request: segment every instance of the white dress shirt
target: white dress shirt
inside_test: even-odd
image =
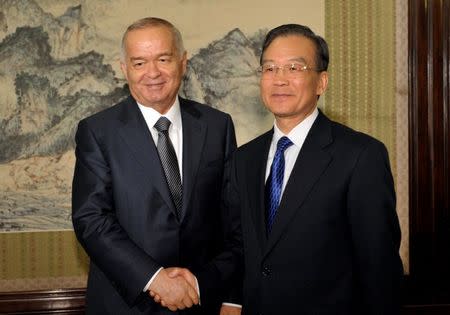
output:
[[[166,117],[171,122],[168,133],[176,154],[179,168],[180,172],[180,177],[182,181],[182,152],[183,142],[182,123],[180,107],[178,96],[174,103],[166,114],[162,115],[159,112],[152,108],[144,106],[138,103],[139,108],[144,117],[153,139],[156,147],[158,139],[158,131],[154,127],[155,124],[161,116]]]
[[[282,133],[275,122],[274,125],[274,132],[271,144],[268,155],[267,160],[265,179],[267,181],[268,175],[269,177],[271,167],[276,150],[278,141],[281,137],[286,136],[294,143],[284,151],[285,160],[285,166],[283,183],[282,187],[281,196],[283,195],[285,188],[290,176],[299,153],[306,138],[312,126],[318,115],[318,111],[317,106],[314,111],[295,127],[286,135]]]

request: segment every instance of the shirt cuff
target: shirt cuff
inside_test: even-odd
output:
[[[224,305],[238,308],[242,308],[242,305],[232,303],[224,302],[221,304]]]
[[[160,267],[154,274],[150,279],[145,287],[144,286],[143,292],[147,292],[148,291],[151,284],[155,278],[163,268],[164,267]]]
[[[194,276],[196,283],[196,287],[199,299],[199,305],[201,305],[200,294],[199,284],[197,279],[195,275]]]

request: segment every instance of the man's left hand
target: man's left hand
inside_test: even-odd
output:
[[[222,305],[220,311],[220,315],[240,315],[241,313],[241,308],[239,307],[228,305]]]

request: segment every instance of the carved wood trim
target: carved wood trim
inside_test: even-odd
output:
[[[450,0],[409,0],[408,24],[409,34],[409,89],[410,195],[410,274],[406,282],[405,303],[412,304],[432,305],[450,303],[450,221],[449,198],[450,193],[449,134],[449,87]]]
[[[85,289],[60,289],[62,290],[42,291],[16,292],[8,292],[0,294],[0,313],[3,314],[84,314],[85,298]]]

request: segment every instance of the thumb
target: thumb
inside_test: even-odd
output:
[[[174,278],[178,276],[183,276],[183,274],[184,274],[182,269],[180,268],[174,267],[176,268],[171,268],[171,270],[167,273],[169,277],[170,278]]]

